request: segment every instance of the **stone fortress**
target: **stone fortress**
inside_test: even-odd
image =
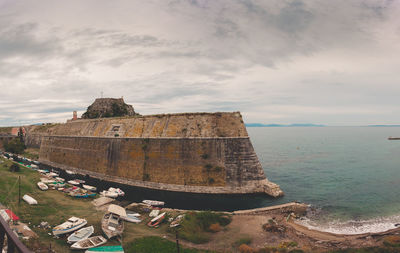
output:
[[[196,193],[219,194],[239,194],[264,193],[276,197],[284,195],[278,185],[268,181],[251,143],[240,112],[194,113],[162,114],[141,116],[134,111],[132,106],[126,105],[122,99],[101,98],[96,100],[83,115],[81,120],[76,117],[64,124],[50,124],[26,127],[25,145],[32,147],[40,147],[40,162],[59,168],[72,170],[83,175],[134,186],[162,190]]]

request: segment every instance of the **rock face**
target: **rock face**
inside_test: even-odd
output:
[[[40,143],[40,162],[106,180],[147,188],[174,191],[217,194],[265,193],[277,197],[283,194],[279,186],[267,180],[261,165],[250,141],[240,113],[191,113],[139,116],[123,118],[107,118],[71,121],[65,124],[58,124],[48,128],[38,128],[32,127],[28,132],[32,137],[34,143]]]
[[[82,116],[83,119],[105,118],[112,117],[133,116],[137,115],[136,114],[132,106],[132,105],[125,104],[123,98],[117,98],[119,99],[111,98],[97,98],[92,105],[89,106],[86,111]]]

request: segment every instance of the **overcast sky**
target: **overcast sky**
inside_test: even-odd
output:
[[[400,1],[322,0],[318,1],[252,0],[126,0],[70,0],[66,1],[44,0],[0,0],[0,122],[1,126],[47,122],[63,122],[72,116],[72,111],[77,110],[79,115],[98,97],[123,97],[140,114],[187,112],[241,111],[246,122],[279,123],[316,123],[335,125],[400,124]]]

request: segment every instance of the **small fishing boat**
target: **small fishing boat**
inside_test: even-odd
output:
[[[54,172],[50,172],[46,174],[47,176],[52,177],[57,177],[60,175]]]
[[[94,253],[98,252],[107,253],[124,253],[123,247],[120,245],[116,246],[103,246],[89,249],[84,252],[87,253]]]
[[[170,226],[171,228],[176,227],[180,225],[184,216],[185,215],[178,215],[170,224]]]
[[[47,189],[49,188],[45,183],[41,182],[38,182],[37,185],[39,188],[40,189],[43,191],[49,190]]]
[[[161,201],[153,200],[143,200],[142,202],[149,205],[154,206],[164,206],[165,202]]]
[[[40,180],[41,182],[47,184],[57,182],[53,179],[50,179],[45,177],[41,177]]]
[[[70,175],[72,175],[76,174],[76,173],[70,170],[65,170],[66,173]]]
[[[35,205],[39,203],[35,200],[35,199],[30,196],[26,194],[25,194],[22,199],[27,202],[27,203],[31,205]]]
[[[79,184],[81,183],[76,180],[71,180],[67,181],[69,184],[74,185],[81,185]]]
[[[149,213],[149,217],[157,217],[159,215],[160,211],[161,210],[155,209],[153,210]]]
[[[96,195],[96,193],[88,192],[71,192],[71,194],[70,195],[76,198],[84,198],[95,197]]]
[[[64,182],[60,182],[58,181],[56,182],[48,183],[49,186],[56,188],[64,187],[66,184]]]
[[[123,220],[134,223],[140,223],[142,220],[138,217],[140,217],[140,214],[133,212],[128,212],[127,210],[126,215],[127,216],[121,216],[120,218]]]
[[[79,241],[75,243],[71,246],[71,249],[86,249],[96,247],[106,243],[107,241],[108,240],[101,236],[93,236]]]
[[[96,187],[84,184],[83,185],[82,184],[83,188],[91,191],[95,191],[98,189]]]
[[[149,222],[147,225],[151,227],[156,227],[164,220],[166,212],[163,212],[163,213],[154,218],[150,221]]]
[[[82,240],[87,238],[94,233],[94,227],[92,226],[88,227],[82,228],[80,230],[76,231],[70,235],[67,239],[67,242],[71,244],[72,243]]]
[[[71,217],[65,222],[55,227],[54,227],[52,231],[54,235],[58,235],[72,232],[79,229],[87,224],[87,221],[84,219],[79,218],[75,217]]]
[[[99,194],[104,197],[116,198],[118,197],[118,193],[114,192],[112,192],[104,190],[105,191],[103,191]]]
[[[45,174],[49,172],[50,171],[46,170],[38,169],[37,171],[43,174]]]
[[[122,219],[119,218],[122,216],[126,216],[126,212],[124,208],[117,205],[111,204],[108,209],[108,212],[104,215],[101,223],[102,229],[107,238],[110,239],[116,236],[117,236],[121,235],[124,229],[124,225]]]
[[[110,192],[114,192],[118,194],[118,196],[123,196],[126,194],[119,188],[115,188],[111,187],[107,190]]]
[[[79,179],[75,179],[75,181],[81,183],[79,184],[83,184],[87,181]]]
[[[55,181],[56,180],[60,182],[64,182],[66,180],[63,178],[59,177],[55,177]]]

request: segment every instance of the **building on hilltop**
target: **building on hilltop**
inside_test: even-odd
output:
[[[134,110],[133,106],[129,105],[124,102],[123,97],[119,98],[98,98],[88,107],[86,112],[82,115],[82,119],[106,118],[113,117],[134,116],[138,114]]]

